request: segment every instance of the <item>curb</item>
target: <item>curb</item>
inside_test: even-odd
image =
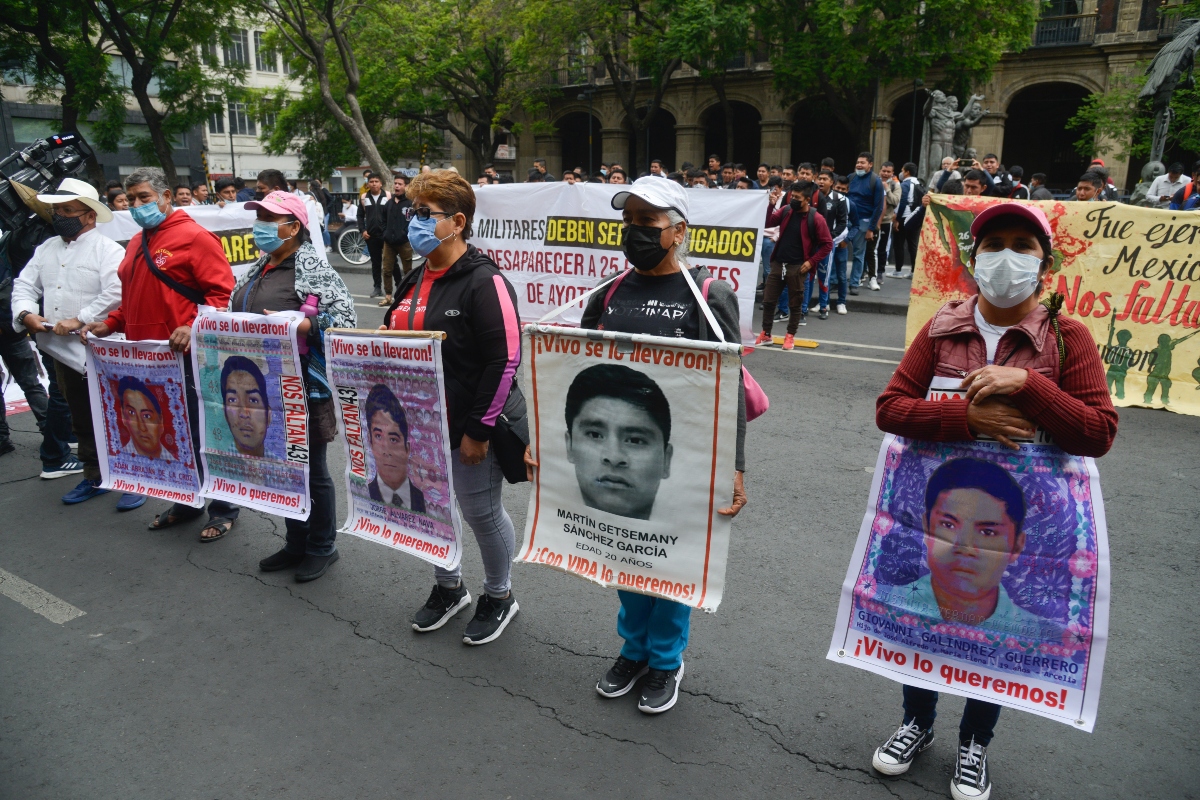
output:
[[[881,299],[877,300],[855,298],[851,297],[847,302],[847,309],[851,312],[859,312],[878,313],[892,315],[906,316],[909,309],[908,303],[901,303]]]

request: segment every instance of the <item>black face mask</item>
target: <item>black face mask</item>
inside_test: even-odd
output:
[[[796,212],[802,212],[802,202],[796,199],[792,199],[789,204],[791,209]]]
[[[662,247],[660,243],[662,231],[666,229],[646,226],[628,225],[625,229],[623,239],[623,249],[626,257],[637,270],[647,271],[653,269],[667,256],[669,250]]]
[[[52,215],[52,228],[57,235],[66,239],[72,239],[80,233],[84,225],[80,217],[66,217],[56,213]]]
[[[254,195],[254,199],[260,201],[265,198],[265,193],[256,191]]]

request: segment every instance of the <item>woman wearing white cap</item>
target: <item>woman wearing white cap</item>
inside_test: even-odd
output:
[[[683,269],[699,285],[712,276],[702,267],[689,269],[687,259],[689,193],[678,183],[647,175],[613,197],[611,206],[623,212],[623,250],[632,267],[606,300],[607,291],[594,293],[583,314],[580,327],[637,334],[717,341],[721,339],[707,322]],[[684,671],[682,656],[689,636],[691,607],[670,600],[619,590],[621,608],[617,622],[618,634],[626,641],[618,659],[596,685],[597,692],[608,699],[628,694],[642,675],[649,674],[642,688],[638,709],[649,714],[663,713],[675,705]],[[736,296],[727,282],[714,280],[706,301],[726,341],[740,341],[739,309]],[[737,442],[731,504],[717,512],[732,518],[747,502],[743,486],[745,422],[744,388],[739,387]],[[538,466],[527,453],[527,462],[532,469]],[[678,311],[664,316],[664,305]]]
[[[1032,437],[1037,426],[1051,434],[1059,447],[1074,455],[1098,457],[1109,451],[1116,433],[1118,418],[1108,393],[1104,368],[1089,330],[1079,322],[1056,314],[1062,296],[1053,296],[1045,305],[1038,301],[1046,274],[1054,262],[1051,228],[1043,212],[1034,206],[1005,202],[989,206],[973,220],[971,264],[979,295],[946,303],[917,335],[877,405],[877,427],[889,433],[925,441],[969,441],[983,434],[1017,450],[1014,440]],[[987,800],[992,786],[986,755],[1001,706],[968,698],[960,723],[958,752],[950,794],[957,800]],[[938,692],[906,685],[903,691],[904,722],[873,755],[872,766],[885,775],[907,773],[915,756],[933,744]],[[939,379],[961,382],[966,397],[939,401],[925,399],[932,382]],[[975,601],[989,614],[998,612],[1002,593],[992,586]]]

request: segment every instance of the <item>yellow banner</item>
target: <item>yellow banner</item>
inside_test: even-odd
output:
[[[1053,229],[1054,267],[1046,277],[1044,294],[1055,290],[1066,297],[1061,313],[1085,324],[1091,332],[1105,366],[1109,389],[1115,405],[1159,408],[1200,416],[1200,314],[1200,213],[1174,212],[1113,203],[1033,202],[1045,212]],[[934,195],[926,212],[913,282],[906,334],[908,344],[945,301],[965,298],[978,292],[969,267],[972,238],[968,230],[976,214],[995,202],[1014,202],[994,198]]]

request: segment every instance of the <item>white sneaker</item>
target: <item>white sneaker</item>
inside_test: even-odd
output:
[[[872,277],[870,280],[869,287],[871,290],[880,291],[880,286],[876,278]]]
[[[848,313],[846,305],[839,303],[836,307],[836,313],[839,315],[845,315]]]

